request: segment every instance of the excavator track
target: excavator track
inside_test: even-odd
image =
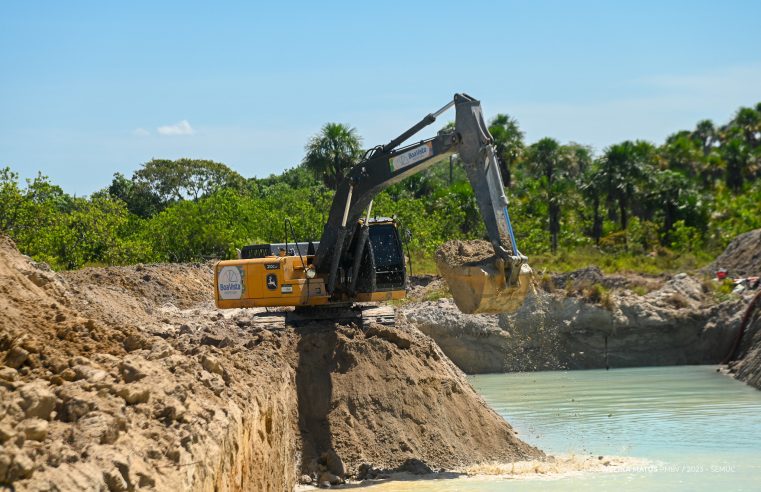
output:
[[[307,325],[311,323],[332,322],[340,324],[349,324],[353,323],[359,326],[366,327],[376,323],[388,326],[394,326],[396,321],[396,311],[393,306],[372,304],[358,304],[352,305],[347,303],[343,305],[335,305],[320,307],[298,307],[292,310],[274,311],[265,311],[254,314],[251,319],[251,324],[255,326],[266,327],[270,329],[284,329],[288,327],[298,327]]]
[[[367,326],[371,323],[375,323],[393,327],[396,323],[396,310],[393,306],[383,305],[376,305],[374,306],[365,306],[362,310],[362,314],[363,326]]]
[[[302,326],[309,323],[327,321],[342,324],[354,323],[361,326],[368,326],[372,323],[377,323],[394,326],[395,322],[395,310],[392,306],[359,304],[334,305],[323,307],[298,307],[291,311],[286,312],[285,319],[286,325],[295,326]]]

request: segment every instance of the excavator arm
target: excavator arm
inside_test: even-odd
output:
[[[355,289],[359,272],[358,265],[367,241],[367,219],[360,229],[356,225],[366,209],[369,217],[374,197],[389,186],[456,154],[463,163],[469,181],[472,187],[491,242],[498,260],[497,273],[488,272],[487,276],[501,276],[494,288],[500,291],[514,289],[519,285],[522,265],[527,264],[527,258],[518,251],[508,213],[508,200],[505,196],[492,138],[483,117],[479,101],[465,94],[455,94],[454,99],[439,110],[428,115],[408,130],[387,144],[370,150],[362,161],[351,169],[337,189],[315,256],[314,266],[319,276],[326,278],[327,293],[334,294],[337,288],[340,265],[353,260],[352,276],[348,287],[349,295]],[[452,106],[456,109],[455,130],[441,131],[434,137],[415,144],[399,147],[404,142],[434,121]],[[449,282],[463,282],[461,273],[442,272]],[[457,302],[456,287],[453,291]]]

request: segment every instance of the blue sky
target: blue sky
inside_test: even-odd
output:
[[[592,145],[597,151],[620,140],[642,138],[658,143],[675,130],[690,128],[703,117],[724,123],[739,106],[761,102],[761,1],[637,1],[367,2],[83,2],[0,2],[0,163],[28,178],[41,171],[69,192],[84,195],[108,185],[114,172],[131,173],[150,158],[206,158],[226,163],[245,176],[267,176],[299,163],[305,142],[328,120],[356,126],[367,147],[384,143],[448,101],[454,92],[467,92],[481,100],[487,117],[503,111],[517,118],[530,143],[544,136]]]

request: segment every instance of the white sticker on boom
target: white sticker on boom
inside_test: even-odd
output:
[[[224,300],[237,299],[241,299],[244,289],[244,275],[242,267],[232,266],[225,266],[218,272],[218,286],[219,298]]]
[[[290,285],[283,285],[281,288],[281,293],[292,293],[293,291],[293,287]]]
[[[391,173],[407,167],[420,161],[428,158],[433,155],[432,143],[429,142],[425,144],[409,150],[389,160]]]

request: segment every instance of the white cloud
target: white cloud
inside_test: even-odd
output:
[[[146,137],[150,135],[150,132],[143,128],[137,128],[132,132],[134,136],[141,137]]]
[[[161,126],[157,128],[157,132],[161,135],[169,136],[180,135],[192,135],[194,132],[194,130],[186,119],[172,125]]]

